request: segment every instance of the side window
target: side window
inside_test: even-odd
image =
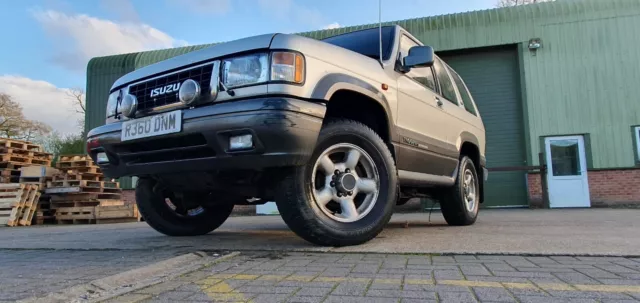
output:
[[[406,73],[405,75],[415,80],[431,90],[435,91],[435,81],[432,69],[429,67],[422,67],[420,68],[412,68],[410,72]],[[403,35],[400,40],[400,59],[403,60],[408,54],[410,48],[414,46],[418,46],[418,44],[409,38],[407,36]]]
[[[464,83],[460,76],[454,71],[450,68],[448,69],[457,87],[463,102],[465,109],[470,113],[474,115],[476,115],[476,111],[472,101],[471,96]]]
[[[457,98],[455,90],[454,85],[451,80],[446,71],[445,66],[442,61],[437,57],[434,64],[436,74],[441,88],[441,94],[449,101],[455,104],[459,104]]]

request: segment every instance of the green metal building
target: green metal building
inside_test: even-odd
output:
[[[537,4],[422,18],[385,23],[401,25],[426,44],[434,47],[442,58],[452,66],[466,81],[478,105],[487,130],[487,159],[489,167],[495,169],[539,165],[538,153],[546,153],[551,164],[550,186],[570,191],[579,183],[567,184],[571,173],[586,178],[591,191],[591,199],[617,201],[622,199],[599,194],[601,187],[586,176],[606,172],[617,178],[616,170],[622,175],[638,165],[637,128],[640,123],[640,22],[640,0],[559,0]],[[86,129],[103,124],[108,90],[117,78],[137,68],[207,46],[201,45],[181,48],[94,58],[88,63]],[[486,206],[527,206],[536,195],[535,175],[528,175],[525,171],[507,172],[494,171],[490,175],[487,191]],[[317,39],[377,25],[376,24],[302,33]],[[630,201],[640,201],[638,190],[625,194]],[[573,136],[555,140],[553,136]],[[631,170],[638,179],[640,174]]]

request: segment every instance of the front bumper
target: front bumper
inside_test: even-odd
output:
[[[238,170],[259,170],[264,168],[302,165],[307,162],[313,151],[322,123],[326,108],[325,104],[284,97],[268,97],[215,104],[197,108],[183,110],[183,119],[182,131],[177,133],[121,142],[121,122],[113,123],[96,128],[89,132],[87,140],[98,140],[97,147],[88,151],[95,162],[97,152],[106,152],[110,163],[100,165],[106,177],[115,178],[124,176],[203,171]],[[249,150],[229,151],[229,136],[253,134],[254,148]]]

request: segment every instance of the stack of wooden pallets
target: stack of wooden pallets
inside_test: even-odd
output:
[[[26,226],[31,225],[34,216],[37,210],[39,198],[41,194],[38,185],[26,184],[19,184],[14,183],[10,184],[0,184],[0,224],[5,224],[9,226]]]
[[[52,154],[43,152],[41,147],[42,146],[23,141],[15,140],[4,138],[0,138],[0,183],[19,183],[20,173],[19,169],[26,166],[37,165],[50,166],[53,156]]]
[[[48,182],[52,181],[54,177],[59,174],[59,170],[51,167],[37,165],[35,166],[21,167],[20,184],[37,184],[43,193],[40,197],[36,211],[35,222],[38,225],[55,223],[55,210],[51,209],[50,204],[50,196],[44,193]]]
[[[50,209],[55,211],[55,218],[58,224],[82,224],[97,223],[130,222],[138,221],[138,213],[136,205],[125,205],[121,195],[122,191],[119,187],[119,183],[105,180],[100,170],[87,155],[61,155],[56,165],[62,174],[55,175],[51,181],[47,182],[46,194],[50,196]]]

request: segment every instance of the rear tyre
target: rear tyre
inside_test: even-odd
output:
[[[446,189],[440,199],[441,209],[443,216],[448,224],[454,226],[464,226],[474,224],[478,216],[480,197],[479,185],[477,172],[473,162],[468,156],[463,156],[460,162],[456,181],[453,187]]]
[[[154,180],[140,178],[136,187],[136,202],[141,214],[149,225],[158,232],[171,236],[195,236],[207,234],[222,225],[232,212],[234,205],[230,203],[228,204],[220,204],[213,206],[201,206],[193,207],[193,203],[188,204],[171,197],[171,193],[153,191],[156,184]]]
[[[276,199],[279,211],[287,225],[298,235],[311,243],[327,246],[343,246],[360,244],[368,241],[378,235],[389,220],[396,200],[397,182],[397,174],[394,161],[388,148],[382,139],[370,128],[358,122],[350,120],[339,120],[330,122],[324,126],[320,133],[315,150],[307,165],[293,168],[288,173],[280,185]]]

